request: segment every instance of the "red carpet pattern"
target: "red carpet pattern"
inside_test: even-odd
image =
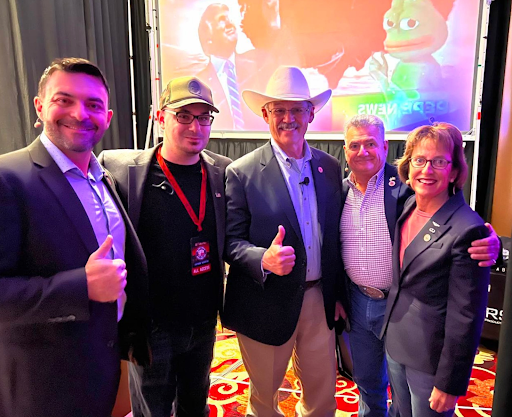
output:
[[[211,386],[209,400],[211,417],[236,417],[245,415],[247,405],[248,383],[249,379],[241,359],[237,340],[234,334],[230,332],[218,333],[211,375]],[[461,417],[490,417],[494,389],[495,369],[495,354],[482,348],[476,356],[471,379],[467,395],[459,399],[455,415]],[[340,376],[337,381],[336,393],[337,407],[336,417],[357,417],[358,393],[357,387],[352,381]],[[286,417],[295,417],[295,406],[300,397],[300,387],[290,366],[280,392],[280,406]]]

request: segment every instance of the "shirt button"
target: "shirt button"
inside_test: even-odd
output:
[[[360,268],[364,271],[366,271],[366,267],[364,267]]]
[[[306,222],[307,225],[309,225],[309,222]]]
[[[311,249],[311,246],[308,246],[308,249]]]

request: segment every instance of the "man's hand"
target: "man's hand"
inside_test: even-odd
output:
[[[491,224],[485,223],[490,233],[489,237],[482,239],[473,241],[468,251],[471,255],[471,259],[482,261],[478,263],[480,267],[485,267],[492,266],[496,263],[496,259],[499,257],[500,241]]]
[[[347,315],[342,305],[339,301],[336,301],[335,308],[335,321],[338,321],[340,318],[346,321]]]
[[[281,224],[278,228],[278,232],[272,242],[269,248],[265,252],[262,259],[262,263],[264,270],[269,271],[277,275],[282,276],[289,274],[292,270],[295,264],[295,260],[296,258],[294,248],[290,246],[284,246],[282,245],[285,235],[285,229]]]
[[[126,285],[126,278],[127,274],[125,262],[119,259],[106,259],[113,245],[113,238],[110,234],[98,249],[91,254],[85,266],[89,299],[98,302],[115,302],[122,294]]]
[[[431,395],[429,399],[431,409],[439,413],[442,413],[451,410],[455,408],[458,397],[446,393],[434,387],[432,391]]]

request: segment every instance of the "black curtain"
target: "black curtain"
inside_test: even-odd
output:
[[[235,160],[261,146],[268,142],[265,140],[248,140],[226,139],[210,139],[207,148],[213,152],[221,154]],[[346,160],[343,148],[344,140],[308,140],[309,145],[325,152],[333,156],[340,161],[343,168],[346,168]],[[403,154],[405,146],[405,141],[389,141],[389,146],[387,160],[388,163],[393,164],[396,159],[400,158]],[[469,172],[472,172],[474,146],[474,142],[466,142],[464,150]],[[469,177],[464,188],[464,195],[467,201],[469,201],[471,186],[471,177]],[[345,170],[343,174],[347,175],[348,171]]]
[[[511,0],[495,0],[491,3],[488,29],[484,81],[483,86],[480,137],[476,201],[475,210],[487,221],[491,219],[495,179],[496,166],[501,116],[503,88],[505,72],[507,48],[511,9]]]
[[[0,90],[4,94],[0,106],[0,154],[27,146],[41,131],[33,127],[36,115],[32,102],[37,92],[37,85],[41,74],[55,57],[83,57],[95,63],[104,71],[111,88],[110,107],[115,111],[111,126],[96,151],[106,148],[118,148],[133,147],[128,51],[127,4],[126,0],[1,0],[0,5],[0,54],[3,58],[0,67]]]
[[[145,5],[145,0],[132,0],[131,6],[132,26],[132,41],[133,49],[136,111],[137,131],[137,142],[138,148],[144,149],[147,128],[149,119],[151,100],[150,63],[148,29],[146,26]]]

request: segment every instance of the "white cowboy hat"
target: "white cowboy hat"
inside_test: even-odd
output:
[[[309,87],[305,77],[299,68],[290,66],[280,66],[271,77],[268,83],[264,94],[251,90],[244,90],[242,93],[243,98],[248,107],[257,115],[262,116],[262,108],[266,104],[273,101],[310,101],[314,107],[314,112],[317,112],[327,103],[331,96],[333,90],[329,89],[311,98]]]

